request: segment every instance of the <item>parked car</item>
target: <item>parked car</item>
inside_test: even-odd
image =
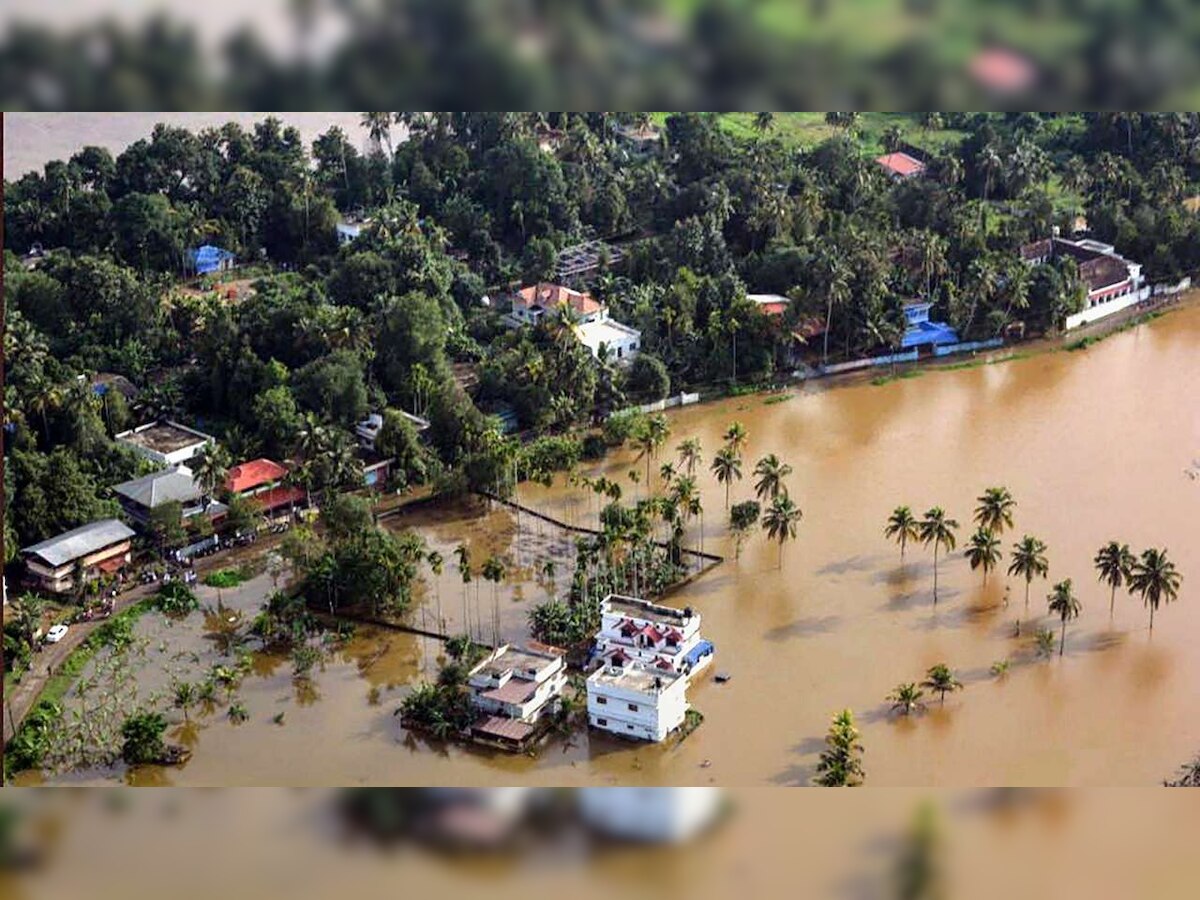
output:
[[[68,632],[68,625],[60,623],[50,627],[46,635],[46,641],[49,643],[56,643],[62,640]]]

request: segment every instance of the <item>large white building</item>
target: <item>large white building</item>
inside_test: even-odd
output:
[[[1083,310],[1067,317],[1066,328],[1071,329],[1100,319],[1134,305],[1150,297],[1152,287],[1143,280],[1141,264],[1130,261],[1119,255],[1112,245],[1089,239],[1072,241],[1055,236],[1023,246],[1020,251],[1023,260],[1030,265],[1043,264],[1058,256],[1070,256],[1077,261],[1080,277],[1088,288]]]
[[[215,444],[215,439],[211,436],[173,421],[165,420],[151,423],[117,434],[115,440],[165,468],[187,463],[207,448]]]
[[[681,610],[656,604],[637,598],[620,595],[610,595],[601,603],[601,627],[596,637],[592,655],[606,662],[617,655],[663,670],[689,677],[705,668],[713,660],[714,646],[700,635],[701,616],[690,607]]]
[[[504,745],[519,746],[535,733],[535,725],[545,717],[556,713],[561,705],[561,696],[567,680],[564,660],[560,655],[502,645],[474,667],[468,677],[471,706],[481,714],[472,727],[472,732],[477,738]]]
[[[573,290],[561,285],[541,283],[521,289],[512,295],[510,316],[515,325],[534,324],[541,321],[559,318],[568,308],[571,313],[573,331],[577,339],[598,359],[605,353],[610,361],[622,363],[629,361],[639,352],[641,345],[640,331],[610,318],[607,307],[588,294]]]
[[[688,705],[686,697],[687,678],[669,669],[638,662],[617,651],[587,679],[587,705],[589,724],[594,728],[632,739],[656,742],[663,740],[684,723]]]

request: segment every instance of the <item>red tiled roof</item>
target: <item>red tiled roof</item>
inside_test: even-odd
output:
[[[530,699],[536,691],[536,683],[522,679],[511,678],[508,682],[502,686],[488,691],[480,695],[481,697],[499,702],[519,705]]]
[[[653,625],[648,624],[639,630],[639,634],[648,637],[652,643],[659,643],[663,638],[663,634]]]
[[[225,488],[233,493],[239,493],[279,481],[286,475],[288,470],[283,466],[269,459],[259,458],[238,465],[229,470],[225,483]]]
[[[249,499],[262,510],[269,511],[287,505],[305,500],[305,492],[297,487],[277,487],[253,496]]]
[[[683,637],[682,633],[675,628],[671,628],[666,632],[665,637],[676,642],[682,641]]]
[[[473,730],[481,734],[488,735],[514,741],[521,741],[528,737],[534,731],[533,726],[519,720],[495,716],[490,716],[473,726]]]
[[[516,296],[520,303],[526,307],[539,305],[547,309],[554,309],[563,305],[569,305],[576,312],[582,315],[597,312],[602,308],[600,303],[588,294],[578,292],[561,285],[540,283],[536,285],[526,287],[517,292]]]
[[[610,654],[610,661],[617,665],[622,665],[631,658],[619,647]]]
[[[895,152],[876,157],[876,162],[889,171],[902,177],[907,177],[924,172],[925,164],[904,152]]]

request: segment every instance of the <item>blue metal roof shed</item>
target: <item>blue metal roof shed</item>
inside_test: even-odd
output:
[[[226,269],[232,266],[235,257],[233,253],[213,245],[203,245],[192,250],[190,254],[193,268],[197,274],[208,274]]]
[[[931,303],[911,303],[904,306],[904,311],[907,321],[907,328],[901,342],[901,349],[907,349],[931,344],[937,345],[958,343],[959,338],[955,329],[945,323],[930,321],[928,317]]]

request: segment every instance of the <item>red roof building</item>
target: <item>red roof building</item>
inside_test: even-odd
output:
[[[877,157],[876,162],[886,170],[890,176],[902,179],[922,174],[926,168],[923,162],[905,152],[894,152]]]
[[[228,471],[224,487],[231,493],[244,495],[262,488],[275,486],[286,476],[288,471],[284,466],[265,458],[259,458],[235,466]]]

